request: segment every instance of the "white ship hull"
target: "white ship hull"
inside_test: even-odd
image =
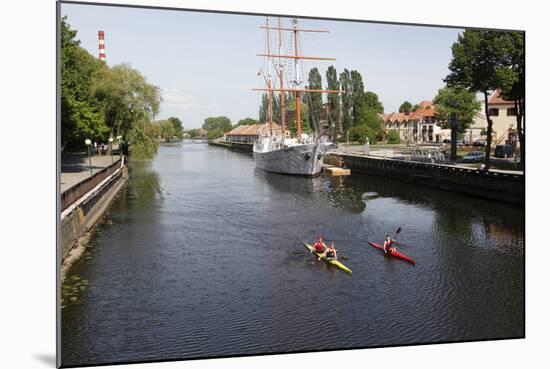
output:
[[[261,169],[270,172],[284,174],[314,176],[319,175],[322,169],[323,159],[326,150],[326,146],[322,143],[312,143],[310,144],[299,144],[285,147],[270,151],[260,151],[254,150],[253,155],[256,161],[256,166]]]

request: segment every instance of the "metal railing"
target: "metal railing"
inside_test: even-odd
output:
[[[80,182],[61,193],[61,211],[63,211],[80,198],[85,194],[95,187],[109,176],[115,172],[121,165],[121,158],[119,160],[97,172],[92,176]]]

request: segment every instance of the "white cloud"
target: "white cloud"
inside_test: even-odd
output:
[[[162,91],[163,100],[162,104],[167,107],[176,108],[183,110],[187,110],[192,108],[196,106],[196,98],[190,94],[182,91],[177,88],[169,88]]]

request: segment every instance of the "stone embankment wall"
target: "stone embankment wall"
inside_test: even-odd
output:
[[[128,177],[127,169],[123,160],[114,164],[115,168],[106,168],[110,174],[104,177],[101,181],[97,182],[97,179],[93,179],[97,184],[75,201],[62,210],[60,224],[60,240],[59,249],[61,265],[61,279],[63,280],[66,273],[73,264],[78,261],[84,252],[87,241],[89,236],[89,232],[109,207],[113,200],[124,185]],[[105,175],[100,172],[95,175],[101,176]]]
[[[525,204],[525,180],[523,174],[510,173],[495,171],[487,171],[450,165],[425,163],[399,160],[386,159],[377,157],[347,154],[332,153],[328,155],[329,160],[340,162],[354,173],[361,173],[382,176],[407,182],[489,199],[519,204]]]

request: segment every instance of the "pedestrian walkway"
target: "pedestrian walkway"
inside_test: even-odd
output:
[[[61,159],[61,192],[63,192],[69,188],[84,180],[90,176],[89,160],[86,153],[73,153],[67,154],[63,153]],[[102,169],[111,165],[113,161],[117,161],[119,158],[118,154],[111,157],[110,155],[103,155],[99,156],[94,156],[91,158],[92,164],[92,173],[94,174]]]

